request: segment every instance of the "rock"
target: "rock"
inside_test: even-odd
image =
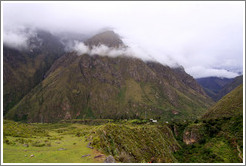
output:
[[[103,155],[99,155],[97,156],[93,157],[95,158],[99,158],[105,156]]]
[[[183,142],[187,144],[188,145],[190,145],[200,141],[200,140],[204,138],[205,130],[206,130],[203,124],[192,124],[188,126],[187,126],[185,130],[184,129],[183,138]]]
[[[109,156],[105,159],[104,163],[115,163],[115,161],[114,157],[110,155],[111,156]]]
[[[29,147],[29,145],[27,144],[23,144],[24,147]]]
[[[88,148],[93,149],[93,147],[89,145],[91,145],[91,142],[89,142],[87,146]]]
[[[85,155],[80,156],[83,157],[92,156],[89,154]]]
[[[34,157],[33,153],[31,156],[30,154],[30,157]]]

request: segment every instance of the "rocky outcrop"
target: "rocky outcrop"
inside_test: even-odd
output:
[[[205,129],[204,124],[200,124],[202,123],[198,124],[192,124],[186,127],[186,128],[183,133],[183,142],[187,144],[188,145],[193,144],[198,142],[204,137],[205,133]]]
[[[115,163],[115,161],[114,157],[110,155],[111,156],[109,156],[105,159],[104,163]]]

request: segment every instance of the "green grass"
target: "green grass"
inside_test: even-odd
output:
[[[201,119],[216,119],[224,117],[230,117],[238,115],[242,115],[243,111],[243,86],[242,84],[236,88],[220,100],[212,107],[211,107]]]
[[[6,163],[94,163],[103,162],[105,156],[95,159],[94,157],[100,154],[99,152],[94,149],[87,148],[88,142],[85,137],[94,127],[80,124],[69,124],[65,123],[59,124],[30,124],[18,123],[19,130],[17,132],[15,126],[16,122],[8,121],[4,121],[4,132],[3,155],[3,162]],[[47,134],[41,134],[36,131],[43,131]],[[84,155],[91,155],[86,157],[80,157]],[[12,128],[14,132],[10,132]],[[25,127],[28,130],[24,130]],[[62,147],[65,150],[61,150]],[[32,154],[35,157],[31,157]],[[80,133],[78,136],[78,131]],[[30,130],[35,129],[37,130]]]
[[[119,162],[141,162],[146,163],[151,161],[154,162],[176,162],[176,159],[172,156],[173,151],[176,151],[179,147],[171,131],[167,126],[157,125],[155,124],[151,125],[145,120],[134,119],[136,120],[122,121],[117,121],[113,122],[109,120],[108,123],[92,125],[75,123],[61,123],[49,124],[33,123],[29,124],[10,121],[4,121],[4,132],[3,155],[3,162],[6,163],[92,163],[103,162],[107,155],[112,155]],[[97,159],[93,158],[100,154],[104,154],[103,156]],[[89,142],[94,149],[87,148]],[[19,131],[16,130],[16,126],[19,126]],[[86,157],[80,157],[84,155],[91,155]],[[30,156],[34,154],[34,158]],[[41,134],[37,131],[42,131]],[[14,130],[10,132],[12,128]]]

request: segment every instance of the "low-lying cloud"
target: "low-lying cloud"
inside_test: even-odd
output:
[[[222,78],[226,76],[228,78],[233,78],[239,75],[240,74],[238,74],[234,72],[228,71],[224,69],[216,69],[200,66],[193,66],[195,67],[186,68],[185,71],[193,76],[193,77],[198,78],[208,77],[215,76],[220,77]]]
[[[135,48],[123,46],[116,48],[107,46],[102,44],[97,46],[92,46],[90,49],[90,47],[85,45],[83,42],[75,41],[74,40],[74,45],[68,50],[72,51],[76,51],[77,52],[79,56],[83,54],[96,55],[112,57],[125,56],[129,57],[133,57],[141,59],[144,61],[157,61],[152,57],[148,55],[148,54],[139,48]]]
[[[9,47],[14,48],[20,50],[28,48],[28,39],[33,35],[30,33],[26,33],[22,31],[4,31],[3,36],[4,40],[4,44]]]
[[[166,64],[172,67],[178,64],[182,65],[188,73],[195,77],[208,76],[214,76],[231,77],[239,72],[243,72],[243,38],[245,14],[245,3],[237,1],[203,2],[205,1],[193,2],[188,1],[184,2],[155,1],[141,2],[122,1],[112,2],[96,2],[83,1],[79,2],[68,2],[12,3],[2,2],[3,10],[3,36],[4,44],[14,47],[23,48],[27,47],[27,40],[28,34],[20,34],[14,30],[17,26],[34,27],[50,31],[54,33],[73,32],[87,34],[95,34],[102,29],[106,27],[112,27],[115,32],[122,36],[124,43],[131,49],[123,50],[112,50],[103,46],[93,49],[92,52],[98,52],[112,56],[118,55],[122,53],[127,54],[130,52],[141,59],[153,59],[163,64]],[[73,47],[79,51],[89,51],[79,42],[67,43],[69,48]]]

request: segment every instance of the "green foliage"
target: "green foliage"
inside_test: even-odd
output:
[[[180,162],[183,163],[230,163],[241,162],[237,154],[226,140],[222,138],[212,138],[214,139],[210,139],[207,143],[197,143],[192,145],[182,145],[182,149],[174,153],[175,158]]]
[[[241,85],[230,93],[224,97],[216,104],[211,108],[208,111],[202,118],[186,126],[184,125],[175,124],[179,131],[187,131],[195,127],[199,130],[193,130],[193,135],[202,135],[201,139],[194,144],[190,145],[183,144],[180,134],[177,140],[178,140],[183,149],[178,150],[174,155],[179,162],[188,162],[203,163],[207,162],[212,163],[233,163],[242,162],[243,157],[243,107],[242,97],[243,90]]]
[[[48,132],[45,130],[38,127],[34,125],[22,123],[10,121],[8,120],[4,120],[3,124],[3,135],[6,136],[23,137],[43,136],[48,136]]]
[[[134,124],[145,124],[150,121],[147,120],[135,119],[131,120],[128,120],[127,123]]]
[[[172,156],[172,152],[178,149],[179,147],[170,130],[167,126],[145,125],[132,126],[116,124],[108,124],[101,127],[92,135],[93,139],[92,145],[104,153],[112,155],[122,161],[131,162],[150,162],[152,157],[155,157],[156,162],[174,162],[177,160]]]

